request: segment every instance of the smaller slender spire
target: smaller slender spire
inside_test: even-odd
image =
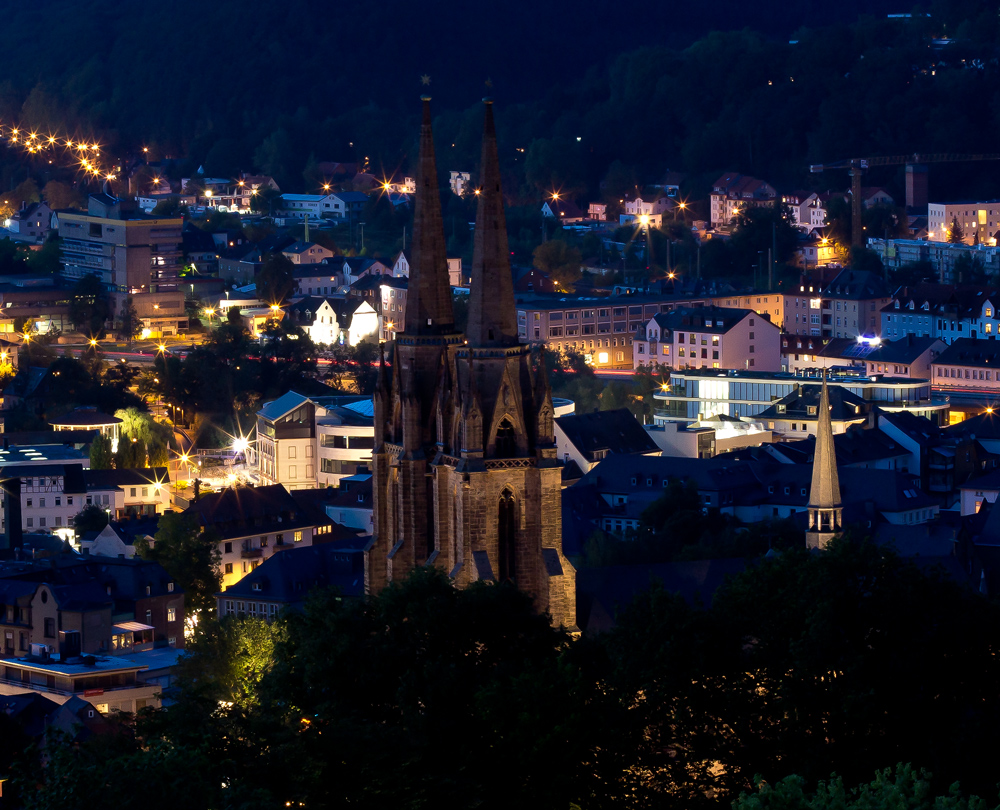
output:
[[[483,140],[481,158],[481,181],[478,196],[467,333],[470,346],[512,346],[518,343],[516,316],[504,207],[501,186],[498,151],[492,100],[487,98],[484,102],[485,107]]]
[[[824,368],[819,408],[809,504],[810,508],[834,508],[842,506],[839,485],[839,479],[830,412],[830,401],[825,369]]]
[[[404,331],[406,335],[439,335],[452,333],[454,329],[452,297],[448,274],[444,232],[433,140],[432,121],[429,96],[423,96],[422,120],[414,208],[414,219],[409,280]]]

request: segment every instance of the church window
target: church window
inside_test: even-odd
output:
[[[511,458],[515,456],[517,451],[517,446],[514,428],[509,419],[504,418],[500,423],[497,429],[495,445],[495,456],[498,458]]]
[[[503,582],[516,579],[516,558],[517,520],[515,499],[510,490],[505,490],[501,495],[498,507],[498,534],[497,557],[498,566],[497,577],[499,582]]]

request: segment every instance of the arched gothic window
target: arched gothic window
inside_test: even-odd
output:
[[[495,447],[495,456],[498,458],[511,458],[517,456],[517,443],[514,428],[509,419],[505,417],[500,423],[497,429]]]

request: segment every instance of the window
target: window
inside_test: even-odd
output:
[[[294,542],[301,542],[302,540],[302,531],[295,531],[293,536]]]
[[[62,505],[61,502],[61,498],[56,496],[55,501],[55,506],[57,506],[58,507]]]
[[[72,507],[73,503],[73,497],[71,496],[67,496],[67,505]]]
[[[55,618],[44,618],[44,636],[47,638],[55,638]]]
[[[167,592],[170,593],[174,592],[174,582],[168,582],[167,585]]]
[[[29,517],[26,520],[26,524],[28,528],[32,528],[33,526],[33,518]]]
[[[43,498],[45,497],[39,498],[39,505],[40,509],[45,507],[45,498]]]
[[[39,520],[39,527],[45,527],[46,525],[46,517],[40,517]]]
[[[297,452],[296,454],[297,448],[294,446],[288,446],[288,458],[293,459],[297,457]]]
[[[168,607],[167,612],[167,621],[172,622],[176,621],[176,608],[172,607]]]
[[[137,495],[137,488],[135,487],[131,487],[130,490],[130,497],[135,498]]]
[[[232,542],[225,542],[224,545],[224,553],[228,554],[232,553]]]
[[[228,575],[233,573],[233,564],[231,563],[226,563],[224,567],[224,573]]]

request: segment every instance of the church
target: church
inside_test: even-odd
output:
[[[519,343],[492,102],[486,101],[467,333],[458,333],[454,319],[434,150],[429,97],[424,97],[414,208],[413,238],[405,327],[395,338],[390,376],[382,359],[374,401],[375,441],[373,456],[374,545],[371,552],[370,589],[374,594],[419,566],[433,565],[446,572],[458,588],[479,581],[514,584],[532,597],[537,610],[548,613],[555,625],[576,630],[576,571],[562,552],[561,473],[556,454],[553,403],[543,356],[534,362],[530,348]]]

